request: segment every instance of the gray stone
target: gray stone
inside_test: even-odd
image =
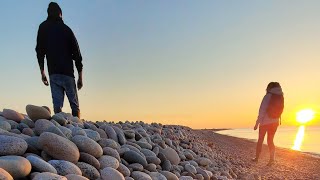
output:
[[[149,164],[144,168],[147,170],[151,172],[156,172],[157,170],[157,166],[155,164],[151,163]]]
[[[114,129],[110,126],[106,126],[105,129],[105,131],[109,138],[113,139],[115,142],[118,142],[118,139],[117,134]]]
[[[134,164],[130,164],[128,167],[128,168],[133,170],[134,171],[143,171],[144,167],[140,164],[138,163],[132,163]]]
[[[9,122],[2,120],[0,120],[0,128],[4,130],[9,131],[11,130],[11,126]]]
[[[162,162],[161,161],[158,157],[150,156],[146,156],[146,159],[148,163],[152,163],[158,165]]]
[[[59,113],[54,115],[53,114],[52,119],[53,119],[61,125],[64,126],[67,124],[67,120],[64,118],[62,114]]]
[[[45,132],[41,134],[39,139],[39,143],[45,152],[56,159],[59,159],[69,161],[75,163],[78,161],[80,155],[77,146],[71,141],[67,139],[52,133],[46,132]]]
[[[193,180],[193,178],[189,176],[181,176],[180,175],[179,180]]]
[[[41,172],[50,172],[56,174],[57,174],[57,171],[53,166],[42,159],[38,157],[33,155],[30,155],[26,157],[28,159],[32,166],[32,170],[34,171]]]
[[[152,151],[148,149],[141,149],[141,152],[147,157],[148,156],[152,156],[156,157],[156,154]]]
[[[152,180],[152,178],[147,174],[143,172],[138,171],[134,171],[131,173],[131,177],[137,180]]]
[[[130,171],[124,164],[120,163],[118,168],[116,169],[125,177],[130,176],[131,172]]]
[[[135,138],[135,132],[132,130],[125,130],[124,132],[125,136],[129,139],[131,139]]]
[[[178,165],[180,161],[179,155],[178,154],[175,150],[170,147],[166,147],[168,148],[162,149],[159,151],[163,154],[164,154],[167,159],[174,165]]]
[[[80,151],[80,156],[79,161],[87,163],[91,165],[97,169],[99,170],[100,168],[100,162],[93,156],[87,153],[81,152]]]
[[[88,137],[95,141],[99,141],[101,138],[99,133],[90,129],[84,129],[84,130],[86,133],[87,137]]]
[[[35,136],[35,135],[34,131],[30,128],[25,128],[22,130],[22,134],[24,134],[30,136]]]
[[[19,123],[16,122],[12,120],[3,120],[9,123],[11,127],[11,129],[17,129],[19,124]],[[4,119],[5,119],[5,118],[4,117]]]
[[[31,165],[29,161],[25,158],[20,156],[1,156],[0,159],[0,168],[4,169],[6,171],[15,179],[17,179],[25,177],[31,172]]]
[[[89,180],[89,179],[83,176],[73,174],[69,174],[65,176],[67,179],[68,180]]]
[[[79,167],[82,173],[82,176],[86,177],[90,179],[95,179],[100,178],[100,174],[98,170],[96,168],[89,164],[82,162],[78,162],[76,165]]]
[[[179,180],[179,179],[174,173],[167,171],[161,171],[160,173],[165,176],[168,180]]]
[[[48,129],[49,127],[54,126],[54,124],[48,120],[44,119],[40,119],[36,121],[35,124],[35,133],[38,135],[40,135]]]
[[[149,174],[152,179],[153,180],[167,180],[167,178],[165,176],[158,172],[150,172]]]
[[[72,138],[72,142],[74,142],[77,146],[81,152],[85,152],[92,155],[97,158],[101,157],[103,155],[103,151],[100,145],[96,142],[88,137],[79,135],[77,135]]]
[[[142,148],[143,148],[151,150],[152,148],[152,147],[149,143],[145,142],[143,142],[137,141],[136,144],[137,144]]]
[[[143,157],[138,153],[134,151],[130,150],[130,151],[125,152],[123,156],[123,159],[127,161],[129,163],[138,163],[144,166],[144,168],[147,164],[147,162],[145,158]]]
[[[113,126],[113,128],[117,134],[119,144],[122,145],[126,143],[126,140],[125,135],[122,129],[119,128],[115,126]]]
[[[45,172],[41,173],[37,173],[32,180],[69,180],[66,177],[58,175],[53,173],[48,172]]]
[[[73,174],[82,175],[82,173],[78,166],[77,166],[74,164],[68,161],[62,160],[51,160],[47,162],[50,164],[57,170],[58,174],[63,176],[69,174]]]
[[[166,171],[170,171],[172,167],[171,162],[168,160],[164,160],[166,161],[162,162],[162,167],[161,165],[162,169],[162,170]]]
[[[206,166],[210,164],[211,164],[211,160],[207,158],[201,157],[197,159],[196,158],[196,162],[201,166]]]
[[[44,131],[46,132],[50,132],[58,135],[64,138],[67,138],[65,135],[58,127],[54,126],[51,126]]]
[[[119,161],[120,161],[120,156],[117,150],[114,149],[110,147],[107,147],[103,148],[103,153],[104,155],[108,155],[114,157]]]
[[[5,170],[1,168],[0,169],[0,179],[3,180],[13,180],[13,177]]]
[[[101,171],[101,176],[102,180],[125,180],[124,176],[118,171],[110,167],[107,167],[102,170]]]
[[[27,149],[28,147],[28,145],[26,141],[20,138],[14,137],[12,136],[0,135],[0,156],[11,155],[23,155]]]
[[[31,119],[26,118],[24,119],[20,122],[25,124],[30,128],[34,128],[35,126],[34,120],[33,122]]]
[[[106,133],[103,129],[98,128],[96,131],[99,133],[101,138],[108,138],[107,134]]]
[[[116,141],[115,141],[111,139],[102,139],[99,141],[98,142],[102,148],[106,147],[110,147],[114,149],[120,149],[120,148]]]
[[[86,132],[81,128],[79,127],[75,127],[71,129],[72,131],[72,136],[80,135],[85,136],[87,136]]]
[[[26,111],[31,120],[36,121],[40,119],[49,119],[51,118],[51,114],[50,113],[46,108],[38,106],[32,105],[31,106],[30,104],[26,106]]]
[[[102,156],[98,159],[100,163],[100,168],[103,169],[107,167],[111,167],[115,169],[117,169],[119,166],[119,161],[115,158],[111,156],[105,155]]]
[[[185,170],[190,173],[196,174],[197,172],[196,168],[193,166],[189,164],[186,164],[185,166]]]
[[[25,139],[26,143],[27,141],[28,146],[32,146],[38,150],[42,150],[42,149],[39,143],[39,137],[37,136],[33,136],[35,137],[30,137]]]
[[[69,139],[73,138],[72,137],[72,131],[69,129],[63,126],[60,126],[58,127],[63,134]]]
[[[24,119],[24,116],[21,114],[13,110],[9,109],[3,109],[2,116],[9,120],[12,120],[19,123]]]

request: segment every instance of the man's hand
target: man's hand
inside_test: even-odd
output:
[[[255,130],[257,130],[258,126],[258,124],[255,124],[254,129]]]
[[[48,86],[49,84],[46,76],[43,70],[41,73],[42,79],[42,83],[43,81],[44,85]]]
[[[77,85],[79,91],[83,86],[83,83],[82,78],[79,78],[77,82]]]

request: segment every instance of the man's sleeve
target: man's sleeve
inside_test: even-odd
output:
[[[43,70],[44,70],[44,58],[46,54],[45,43],[45,34],[44,29],[40,24],[38,31],[37,37],[37,41],[36,50],[35,48],[37,55],[37,57],[40,69]]]
[[[82,72],[83,66],[82,62],[82,58],[79,46],[76,38],[73,32],[71,30],[71,34],[72,38],[71,36],[72,41],[71,46],[72,44],[72,57],[75,62],[75,66],[76,66],[78,72]]]

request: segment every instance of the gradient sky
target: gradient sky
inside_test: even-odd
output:
[[[278,1],[197,1],[190,0],[180,1],[165,0],[153,1],[140,0],[132,1],[69,1],[57,1],[62,8],[64,21],[74,32],[78,40],[83,57],[84,71],[84,87],[79,93],[82,117],[88,120],[106,120],[110,121],[129,120],[142,120],[148,122],[159,122],[165,124],[178,124],[198,128],[253,127],[266,86],[271,81],[281,82],[285,96],[285,111],[283,115],[283,125],[295,125],[295,113],[302,108],[312,108],[318,112],[320,99],[320,1],[313,0],[305,1],[288,0]],[[2,18],[0,38],[0,67],[0,109],[9,108],[25,113],[25,105],[30,104],[52,106],[50,88],[42,84],[35,51],[36,37],[39,24],[47,17],[47,7],[50,1],[28,1],[9,0],[1,1],[0,14]],[[64,111],[70,112],[69,103],[66,99]],[[311,124],[320,125],[318,116]]]

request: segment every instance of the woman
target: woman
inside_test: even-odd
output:
[[[256,156],[253,160],[253,161],[258,162],[259,157],[261,152],[262,146],[266,132],[268,134],[267,137],[267,142],[269,150],[270,155],[270,159],[268,165],[270,165],[274,164],[275,158],[275,146],[273,140],[278,127],[281,114],[283,110],[284,99],[283,98],[283,93],[280,84],[277,82],[270,82],[267,87],[266,92],[266,94],[263,99],[261,103],[259,111],[259,115],[257,119],[254,128],[255,131],[259,125],[259,136],[256,148]]]

